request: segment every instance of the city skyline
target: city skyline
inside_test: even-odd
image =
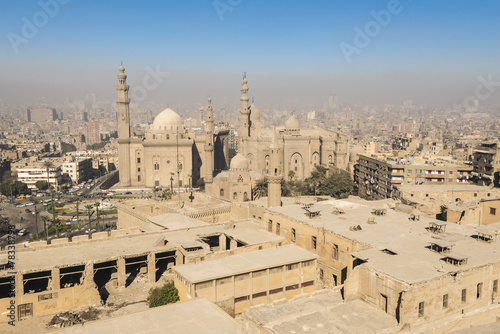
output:
[[[88,93],[96,93],[99,100],[113,100],[114,82],[121,59],[126,67],[131,89],[144,85],[144,79],[151,71],[163,73],[142,101],[180,104],[205,101],[210,94],[215,103],[236,103],[242,73],[247,71],[251,86],[250,96],[255,96],[258,104],[325,104],[328,94],[336,93],[345,103],[386,104],[400,104],[406,100],[412,100],[417,104],[460,104],[475,91],[482,78],[493,83],[488,98],[480,99],[481,106],[500,103],[500,95],[496,91],[500,76],[498,72],[498,24],[494,14],[498,4],[492,1],[470,3],[415,1],[380,1],[356,3],[319,1],[312,4],[281,2],[271,4],[261,1],[217,1],[192,4],[174,2],[156,3],[111,2],[47,1],[22,2],[8,1],[0,4],[2,24],[0,98],[7,105],[33,104],[45,97],[48,104],[61,104],[66,98],[81,99]]]

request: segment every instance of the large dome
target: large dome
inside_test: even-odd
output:
[[[246,157],[240,153],[237,154],[237,155],[232,158],[230,165],[230,169],[233,170],[248,170],[248,161]]]
[[[292,116],[286,121],[285,125],[285,129],[290,130],[295,130],[299,129],[299,125],[300,125],[298,120],[293,116]]]
[[[171,108],[167,108],[160,113],[155,119],[152,126],[153,130],[160,131],[168,130],[177,131],[182,130],[183,124],[181,117],[175,112]]]

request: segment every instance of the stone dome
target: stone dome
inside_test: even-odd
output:
[[[254,104],[252,103],[250,107],[251,113],[251,117],[256,119],[260,117],[260,111],[258,107]]]
[[[293,116],[292,116],[286,121],[285,125],[285,129],[288,130],[295,130],[299,129],[300,124],[298,120]]]
[[[230,169],[233,170],[248,170],[248,161],[246,157],[240,153],[237,154],[237,155],[232,158],[230,165]]]
[[[163,130],[178,131],[183,128],[183,123],[181,117],[175,112],[171,108],[167,108],[160,113],[155,119],[152,125],[152,129],[156,131],[165,131]]]

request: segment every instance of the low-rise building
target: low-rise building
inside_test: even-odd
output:
[[[298,294],[311,292],[315,291],[316,273],[316,261],[317,255],[294,245],[282,246],[284,247],[272,248],[231,256],[220,259],[175,267],[175,285],[179,291],[180,301],[196,298],[204,297],[218,304],[229,313],[237,314],[247,307],[267,303],[284,298],[290,299]]]
[[[47,169],[43,167],[29,167],[21,168],[17,170],[17,180],[27,184],[29,189],[36,189],[35,185],[37,181],[41,181],[48,182],[49,186],[53,186],[57,189],[59,184],[61,183],[61,177],[62,175],[60,166],[49,168],[49,172],[47,175]]]

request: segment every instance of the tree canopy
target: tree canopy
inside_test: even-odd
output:
[[[172,282],[170,282],[161,287],[157,288],[150,289],[147,299],[148,305],[151,308],[160,306],[172,303],[179,301],[178,291]]]
[[[28,192],[28,186],[24,183],[20,181],[8,182],[10,181],[5,181],[1,183],[0,184],[0,193],[4,194],[5,195],[10,196],[11,192],[11,187],[12,189],[12,195],[15,196],[22,194],[27,194]]]
[[[73,152],[77,150],[77,149],[75,145],[63,142],[61,142],[61,147],[63,155],[64,154],[68,152]]]
[[[49,187],[49,185],[47,181],[42,181],[40,180],[35,183],[36,188],[43,191],[43,190],[47,190]]]

